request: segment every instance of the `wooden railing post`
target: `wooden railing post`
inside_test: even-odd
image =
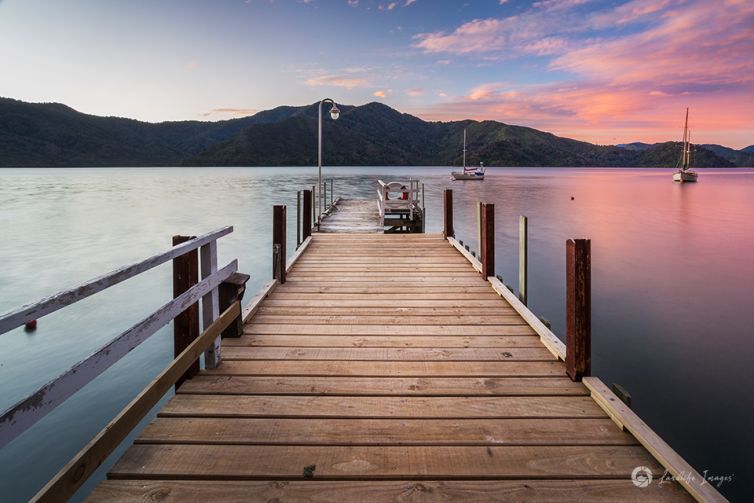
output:
[[[201,278],[204,279],[216,273],[218,269],[217,250],[217,241],[215,240],[200,247],[200,260]],[[202,324],[204,331],[217,319],[220,313],[219,308],[219,288],[215,288],[202,297]],[[222,359],[221,352],[221,337],[218,336],[212,343],[205,353],[205,367],[209,369],[217,368],[220,364]]]
[[[481,227],[482,229],[481,222],[481,214],[482,202],[477,200],[476,209],[476,213],[477,219],[476,223],[477,231],[477,253],[480,257],[482,253],[481,244],[481,233],[482,235]]]
[[[528,220],[526,216],[520,216],[519,223],[519,300],[525,305],[527,305],[528,275]]]
[[[452,189],[444,189],[444,237],[454,237],[453,218],[453,196]]]
[[[302,217],[301,196],[301,191],[297,191],[296,210],[296,248],[298,249],[302,241],[301,238],[301,221]]]
[[[567,240],[566,247],[567,290],[566,295],[567,324],[566,341],[566,372],[573,381],[580,381],[582,377],[589,376],[591,371],[591,255],[589,239]]]
[[[311,236],[312,230],[312,191],[308,190],[303,190],[303,227],[302,240],[304,241]]]
[[[241,302],[243,298],[246,288],[246,284],[251,275],[235,272],[219,286],[219,299],[220,311],[224,312],[232,305],[236,302]],[[243,317],[239,311],[239,316],[222,332],[221,337],[224,338],[228,337],[233,338],[240,337],[243,333]]]
[[[198,301],[176,317],[173,322],[174,334],[174,356],[178,357],[199,335],[199,309]],[[173,259],[173,291],[174,299],[198,283],[198,250],[193,250]],[[176,381],[175,388],[178,389],[183,382],[198,374],[201,365],[198,358],[183,375]],[[195,238],[194,236],[183,236],[177,235],[172,238],[173,247],[177,245]]]
[[[286,206],[282,205],[275,205],[273,208],[273,279],[278,279],[281,284],[285,283],[286,279]]]
[[[481,249],[482,275],[485,279],[495,275],[495,243],[494,236],[495,232],[494,219],[494,204],[486,203],[481,205]]]

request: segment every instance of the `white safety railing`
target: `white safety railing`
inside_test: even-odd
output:
[[[384,226],[385,215],[392,212],[404,212],[408,213],[410,221],[414,219],[414,213],[420,210],[423,202],[420,197],[420,184],[419,180],[410,179],[407,183],[394,181],[386,183],[382,180],[378,180],[379,187],[377,190],[378,199],[377,203],[380,217],[381,225]]]
[[[90,280],[78,286],[55,294],[0,316],[0,335],[77,302],[194,250],[199,249],[202,280],[126,330],[95,352],[5,411],[0,418],[0,448],[17,437],[155,333],[201,299],[203,318],[203,327],[206,331],[219,316],[219,299],[218,286],[238,270],[236,259],[218,271],[217,260],[217,240],[233,231],[232,227],[228,226],[184,242],[164,252]],[[208,368],[220,364],[219,335],[209,346],[205,354],[205,361]]]

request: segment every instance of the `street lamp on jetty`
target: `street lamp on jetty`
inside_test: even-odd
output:
[[[319,102],[318,127],[318,192],[317,190],[318,198],[318,206],[317,226],[319,227],[323,209],[322,200],[322,110],[324,102],[328,102],[332,104],[330,111],[330,115],[333,120],[338,120],[340,113],[340,111],[334,101],[328,97]]]

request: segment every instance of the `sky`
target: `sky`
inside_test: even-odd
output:
[[[126,117],[155,122],[170,120],[216,120],[244,116],[280,105],[304,105],[329,97],[340,103],[357,105],[377,101],[427,120],[488,119],[535,128],[599,144],[670,141],[681,139],[685,108],[689,106],[692,141],[740,148],[754,143],[754,0],[465,0],[128,0],[0,0],[0,95],[32,102],[61,102],[88,114]]]

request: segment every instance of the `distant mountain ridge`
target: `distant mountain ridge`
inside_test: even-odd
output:
[[[190,121],[150,123],[129,119],[88,115],[58,103],[34,104],[0,97],[0,167],[139,166],[303,166],[316,164],[317,105],[277,107],[248,117],[214,122]],[[461,163],[461,133],[467,128],[469,140],[467,161],[471,166],[482,161],[488,166],[562,166],[567,167],[608,166],[673,167],[682,149],[677,141],[651,145],[639,142],[617,146],[602,146],[557,136],[530,128],[489,121],[428,122],[375,101],[361,106],[341,105],[341,118],[337,121],[326,119],[323,124],[324,162],[328,165],[457,165]],[[740,151],[713,144],[695,147],[694,165],[716,167],[754,166],[754,145]]]

